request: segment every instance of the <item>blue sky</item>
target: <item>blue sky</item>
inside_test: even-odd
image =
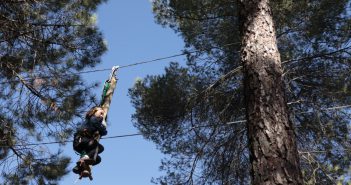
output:
[[[184,46],[183,40],[170,29],[163,28],[155,23],[153,16],[151,3],[146,0],[109,0],[108,2],[99,7],[97,14],[98,18],[97,24],[103,33],[108,45],[108,51],[103,57],[103,63],[95,68],[100,69],[110,68],[115,65],[125,65],[141,61],[148,60],[180,53]],[[87,185],[91,184],[116,185],[149,185],[152,177],[157,177],[161,175],[158,169],[161,161],[165,156],[158,151],[154,143],[146,140],[141,136],[102,140],[101,142],[105,147],[105,151],[101,154],[102,162],[93,168],[93,174],[94,180],[90,182],[87,178],[75,183]],[[172,61],[177,61],[184,64],[186,60],[182,57],[126,68],[122,68],[118,72],[119,81],[112,102],[109,114],[108,136],[138,133],[137,129],[133,125],[131,119],[134,110],[127,95],[129,87],[132,87],[137,78],[142,78],[149,74],[159,74],[163,73],[165,67]],[[90,73],[84,77],[89,82],[97,81],[103,83],[110,73],[106,72]],[[64,177],[60,184],[65,185],[73,185],[78,176],[72,173]],[[74,153],[70,143],[65,148],[64,154],[72,157],[73,160],[77,160],[78,156]],[[101,90],[101,86],[96,90],[96,94],[100,96]],[[74,164],[69,167],[73,168]]]

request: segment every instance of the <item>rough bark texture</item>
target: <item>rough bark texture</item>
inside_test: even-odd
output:
[[[241,15],[243,19],[242,36],[242,44],[241,59],[243,64],[247,122],[250,152],[251,152],[250,158],[252,166],[252,184],[258,185],[285,184],[302,184],[302,176],[299,165],[299,161],[293,128],[288,116],[288,112],[283,87],[282,74],[282,70],[279,51],[277,50],[276,37],[272,17],[272,13],[269,6],[269,0],[241,0],[243,8]]]

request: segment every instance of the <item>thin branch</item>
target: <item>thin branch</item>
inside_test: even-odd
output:
[[[320,153],[327,153],[332,151],[330,150],[315,150],[313,151],[299,151],[297,152],[301,155],[305,154]],[[344,149],[343,151],[351,152],[351,149]]]
[[[11,146],[9,147],[14,154],[19,158],[24,161],[25,161],[25,160],[19,152],[17,152],[17,150]]]
[[[242,70],[242,66],[240,66],[232,70],[226,74],[220,77],[219,79],[204,90],[202,91],[194,97],[189,100],[188,104],[190,105],[197,102],[202,98],[207,97],[210,92],[212,91],[224,82],[229,79],[235,75]]]
[[[331,107],[319,109],[322,110],[335,110],[339,109],[350,108],[351,107],[351,103],[350,105],[346,105]],[[313,113],[315,111],[311,110],[313,111],[307,111],[296,113],[299,114]]]
[[[178,19],[189,19],[187,20],[201,21],[199,22],[203,21],[217,19],[221,18],[234,17],[233,15],[222,15],[210,17],[206,17],[202,18],[187,16],[176,15]]]
[[[189,183],[189,181],[191,185],[193,184],[193,175],[195,171],[196,165],[199,158],[199,155],[196,155],[195,159],[194,159],[192,164],[192,168],[189,175],[188,179],[186,183]]]
[[[240,66],[236,68],[231,71],[220,78],[214,83],[207,88],[203,93],[207,94],[211,91],[216,88],[228,79],[235,75],[236,74],[241,71],[242,67],[243,66]]]
[[[283,61],[282,64],[291,63],[289,62],[294,62],[298,61],[307,60],[318,58],[324,57],[335,54],[341,52],[346,52],[344,51],[351,48],[351,46],[349,46],[338,50],[327,53],[316,54],[316,55],[304,57],[299,58],[295,59],[287,60]]]
[[[45,97],[32,86],[26,82],[24,78],[15,71],[14,69],[10,68],[12,71],[20,81],[30,92],[36,96],[46,105],[55,111],[59,111],[59,109],[55,102]],[[6,63],[7,66],[10,67],[9,64]],[[12,64],[11,67],[13,67]]]

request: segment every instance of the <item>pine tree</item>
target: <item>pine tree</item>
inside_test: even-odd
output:
[[[181,1],[153,0],[155,16],[158,23],[172,28],[183,37],[186,44],[186,51],[197,50],[202,52],[189,52],[187,66],[183,67],[173,63],[165,69],[165,75],[149,76],[135,84],[130,93],[136,112],[133,117],[136,125],[145,136],[156,143],[162,152],[170,155],[160,164],[166,175],[154,180],[162,184],[248,184],[251,180],[250,175],[249,147],[246,126],[243,75],[240,58],[242,19],[240,19],[240,1],[221,0],[217,1]],[[348,125],[350,118],[347,107],[350,103],[350,87],[349,83],[350,61],[349,29],[350,17],[347,11],[350,1],[340,0],[331,2],[326,0],[318,1],[288,1],[273,0],[271,4],[276,32],[277,43],[282,62],[282,74],[289,115],[296,135],[302,173],[306,184],[332,184],[345,175],[350,164],[350,137]]]
[[[299,159],[292,122],[290,121],[285,94],[283,88],[284,87],[282,75],[283,73],[280,56],[277,46],[274,22],[273,24],[272,13],[268,0],[249,0],[247,1],[242,1],[241,19],[243,19],[241,60],[243,65],[243,81],[245,102],[247,133],[248,131],[248,144],[250,149],[251,173],[252,184],[258,185],[263,184],[302,184],[302,175],[299,165]]]
[[[89,92],[96,84],[86,84],[78,73],[88,67],[93,67],[100,63],[100,57],[106,49],[102,36],[95,24],[96,17],[94,13],[97,7],[104,0],[93,0],[75,1],[71,0],[53,1],[18,0],[5,0],[0,3],[0,99],[1,104],[0,115],[0,155],[2,176],[5,184],[56,184],[62,176],[68,173],[67,167],[71,159],[62,155],[62,149],[56,150],[44,145],[35,146],[27,144],[45,141],[64,141],[70,137],[78,119],[94,100],[94,96]]]

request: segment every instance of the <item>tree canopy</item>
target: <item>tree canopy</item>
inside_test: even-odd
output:
[[[247,137],[240,56],[241,36],[240,30],[242,23],[239,17],[240,9],[237,1],[220,0],[216,1],[154,0],[153,7],[156,21],[162,25],[174,29],[177,34],[181,35],[186,44],[185,52],[195,49],[201,51],[187,54],[187,65],[183,66],[173,63],[165,69],[165,75],[149,76],[135,84],[130,93],[136,112],[133,116],[135,126],[149,139],[155,142],[161,151],[170,156],[162,161],[161,168],[167,174],[154,180],[157,184],[246,184],[250,182]],[[343,180],[343,175],[349,173],[350,159],[350,107],[351,101],[350,72],[351,66],[350,57],[351,53],[350,36],[350,1],[346,0],[328,1],[329,0],[307,1],[272,0],[273,18],[276,26],[278,46],[282,60],[284,71],[285,90],[291,118],[294,124],[300,158],[300,163],[306,184],[330,184]]]
[[[86,84],[82,79],[79,72],[87,68],[95,66],[100,63],[100,57],[106,50],[106,46],[103,40],[102,35],[95,25],[96,17],[94,13],[96,9],[104,0],[82,0],[78,1],[68,0],[55,1],[51,0],[46,1],[26,0],[3,0],[0,4],[0,100],[1,105],[0,114],[0,154],[2,173],[4,184],[57,184],[61,177],[69,172],[66,168],[70,162],[70,158],[62,156],[62,150],[45,146],[27,145],[34,142],[49,141],[63,141],[69,138],[77,120],[95,98],[89,91],[97,84]]]

